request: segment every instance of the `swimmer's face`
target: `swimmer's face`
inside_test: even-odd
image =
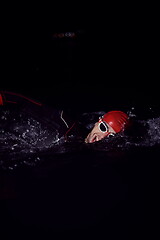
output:
[[[116,133],[111,126],[101,120],[99,122],[95,123],[95,124],[92,130],[88,135],[85,140],[86,143],[93,143],[97,141],[99,141],[108,136],[111,134],[115,134]],[[106,126],[106,130],[105,128]]]

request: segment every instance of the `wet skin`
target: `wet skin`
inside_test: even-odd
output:
[[[108,131],[106,132],[102,132],[99,128],[99,122],[95,123],[95,124],[92,130],[88,135],[85,140],[85,143],[93,143],[101,140],[111,134],[115,134],[116,133],[110,125],[106,123],[108,127]]]

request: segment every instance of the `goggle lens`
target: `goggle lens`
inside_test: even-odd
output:
[[[105,122],[101,122],[100,121],[99,126],[100,131],[105,132],[103,133],[108,132],[109,129],[106,123]]]

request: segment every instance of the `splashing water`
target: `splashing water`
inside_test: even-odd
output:
[[[101,141],[90,144],[89,145],[90,148],[95,149],[101,151],[122,150],[128,150],[132,148],[141,147],[151,147],[155,146],[160,145],[160,117],[153,118],[145,120],[140,120],[136,119],[136,116],[133,111],[129,111],[128,114],[131,118],[133,118],[136,123],[143,129],[143,134],[136,134],[135,132],[134,136],[126,134],[127,133],[119,133],[114,136],[109,137],[102,140]],[[105,112],[99,112],[93,113],[95,112],[91,113],[85,113],[84,116],[91,120],[98,116],[102,116]],[[90,130],[91,130],[94,125],[94,123],[88,123],[86,127]]]
[[[155,119],[150,119],[147,121],[148,127],[148,137],[147,137],[144,139],[143,140],[141,144],[145,146],[150,146],[159,145],[160,143],[160,118],[153,118]]]
[[[106,138],[101,141],[90,144],[85,144],[83,139],[70,136],[66,142],[64,138],[59,138],[59,134],[57,130],[52,131],[46,127],[39,121],[31,117],[24,117],[23,112],[19,115],[14,116],[8,111],[3,111],[0,117],[1,124],[0,129],[0,167],[4,169],[13,169],[20,165],[25,164],[25,165],[34,166],[43,159],[45,158],[45,154],[54,156],[55,152],[57,154],[69,152],[71,153],[77,151],[85,149],[89,149],[108,152],[113,150],[117,151],[122,150],[128,150],[133,148],[148,147],[152,147],[160,144],[160,117],[144,120],[140,120],[136,119],[135,121],[139,123],[145,130],[145,134],[136,136],[137,137],[130,136],[124,133],[117,134],[116,136],[110,138]],[[83,123],[88,131],[90,131],[99,117],[103,115],[106,112],[100,111],[101,112],[83,113],[82,115]],[[135,117],[134,111],[127,112],[131,117]],[[12,119],[12,124],[7,126],[8,119]]]
[[[18,114],[20,115],[15,116],[9,111],[3,111],[3,114],[1,115],[0,138],[0,166],[4,167],[8,165],[16,167],[18,163],[19,164],[24,163],[30,165],[34,165],[34,163],[40,160],[40,157],[36,155],[41,152],[56,146],[61,142],[59,138],[59,134],[57,130],[51,131],[40,122],[35,119],[31,117],[25,117],[23,113]],[[35,160],[30,158],[34,156]]]

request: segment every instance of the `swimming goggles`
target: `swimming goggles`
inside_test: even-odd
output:
[[[109,132],[109,128],[107,124],[105,124],[107,123],[102,121],[102,120],[100,120],[98,126],[99,130],[104,133]]]
[[[98,127],[101,132],[106,133],[108,134],[105,136],[115,136],[115,134],[111,132],[109,132],[109,128],[106,122],[103,121],[102,118],[99,118],[99,122]]]

